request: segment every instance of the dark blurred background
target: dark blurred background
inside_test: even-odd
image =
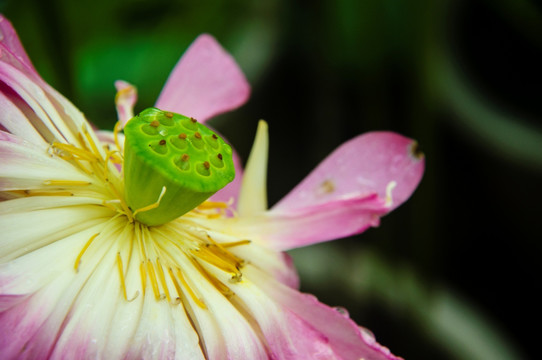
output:
[[[113,81],[120,78],[137,85],[139,92],[137,111],[152,106],[172,67],[193,39],[202,32],[211,33],[235,56],[254,88],[249,104],[212,122],[235,146],[246,161],[259,118],[266,119],[270,126],[269,203],[275,203],[292,188],[335,147],[358,134],[373,130],[393,130],[418,140],[426,155],[426,173],[419,188],[407,203],[383,219],[381,227],[351,238],[292,251],[302,282],[302,290],[314,293],[326,304],[346,307],[357,322],[372,330],[380,342],[407,359],[534,359],[538,353],[541,281],[542,125],[541,95],[542,73],[542,6],[530,0],[407,0],[250,1],[246,0],[180,1],[138,1],[2,0],[0,9],[14,24],[34,64],[45,79],[75,103],[95,123],[110,130],[116,120]]]

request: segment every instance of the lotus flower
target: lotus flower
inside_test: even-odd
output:
[[[375,132],[358,136],[339,147],[281,201],[268,210],[265,192],[268,142],[266,122],[260,122],[244,175],[235,152],[230,155],[236,171],[235,181],[172,220],[162,220],[164,211],[146,221],[143,214],[159,210],[175,185],[167,185],[149,205],[136,208],[133,204],[146,195],[144,185],[126,185],[142,165],[137,162],[127,165],[128,131],[136,97],[135,87],[119,80],[116,100],[119,122],[114,132],[94,130],[79,110],[42,80],[31,63],[9,21],[0,16],[0,266],[0,354],[3,359],[368,359],[397,359],[368,332],[339,311],[298,290],[298,278],[286,250],[359,233],[378,224],[380,218],[410,197],[422,177],[424,162],[412,140],[391,132]],[[156,103],[153,116],[203,122],[211,117],[239,106],[248,99],[249,86],[232,57],[209,35],[202,35],[195,40],[174,69]],[[160,187],[158,169],[150,170],[149,182]],[[161,135],[162,122],[149,122]],[[210,164],[205,164],[201,171],[216,171]],[[120,132],[126,124],[126,137]]]

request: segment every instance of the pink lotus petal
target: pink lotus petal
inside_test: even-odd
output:
[[[370,194],[364,197],[332,201],[327,203],[287,212],[272,211],[260,217],[244,219],[238,222],[237,227],[243,236],[260,239],[273,249],[283,251],[316,243],[336,239],[365,231],[369,227],[375,227],[379,225],[379,217],[385,214],[390,209],[374,194]]]
[[[134,115],[133,110],[135,104],[137,100],[137,89],[132,85],[127,82],[120,80],[115,81],[115,85],[117,92],[115,99],[116,107],[119,121],[120,121],[123,127]]]
[[[359,327],[344,313],[320,303],[314,296],[301,293],[272,279],[267,275],[253,267],[247,267],[246,273],[266,294],[300,319],[312,329],[309,334],[325,344],[327,343],[338,359],[389,360],[400,360],[401,358],[395,356],[386,348],[377,343],[372,335]],[[295,318],[290,318],[290,323],[295,325]],[[324,337],[328,342],[323,342]]]
[[[329,240],[354,234],[379,224],[379,217],[394,209],[410,197],[420,181],[424,170],[424,158],[415,154],[416,142],[397,134],[389,132],[372,132],[357,137],[343,144],[329,156],[306,178],[284,198],[268,212],[269,240],[277,243],[270,246],[283,250],[321,241]]]
[[[25,66],[29,70],[37,74],[21,43],[17,35],[15,30],[9,20],[7,20],[4,16],[0,15],[0,61],[6,61],[6,59],[8,54],[17,58],[19,62]]]
[[[389,132],[371,132],[359,136],[343,144],[319,164],[315,170],[277,204],[272,209],[278,211],[308,207],[339,199],[375,193],[382,199],[386,199],[388,187],[392,181],[397,185],[392,190],[392,203],[389,210],[394,209],[410,197],[420,181],[423,174],[424,166],[423,158],[415,157],[416,142],[397,134]]]
[[[24,101],[36,118],[41,128],[37,129],[44,138],[49,141],[56,139],[59,141],[65,140],[72,143],[77,143],[78,140],[68,125],[71,119],[59,115],[66,109],[61,109],[56,103],[56,97],[60,98],[61,96],[49,91],[48,87],[44,84],[42,80],[23,71],[18,70],[10,64],[0,61],[0,81],[10,88]]]
[[[3,312],[19,304],[27,299],[27,295],[0,295],[0,312]]]
[[[297,360],[330,359],[336,358],[326,336],[314,329],[311,325],[288,310],[284,308],[261,289],[259,282],[247,277],[246,283],[238,286],[234,284],[230,285],[231,290],[236,294],[246,310],[257,323],[269,349],[269,358],[274,359]],[[215,272],[214,276],[221,276]],[[227,281],[227,276],[223,279]]]
[[[207,34],[203,34],[196,39],[182,57],[172,72],[155,105],[159,109],[171,111],[195,118],[203,122],[215,115],[234,109],[246,102],[250,92],[250,88],[243,74],[234,60],[218,43],[213,37]]]

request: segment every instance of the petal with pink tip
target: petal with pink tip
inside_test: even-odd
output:
[[[278,244],[270,244],[275,248],[283,250],[358,233],[368,228],[379,224],[379,217],[394,209],[410,197],[422,178],[424,167],[423,157],[416,153],[416,142],[397,134],[389,132],[372,132],[357,137],[343,144],[324,160],[313,172],[268,212],[263,220],[269,230],[264,237]]]
[[[329,351],[327,347],[331,348],[334,355],[339,359],[391,360],[400,360],[401,358],[395,356],[386,348],[377,343],[372,335],[367,331],[359,327],[346,315],[319,302],[314,296],[301,293],[278,282],[254,267],[247,267],[244,272],[253,282],[257,283],[262,291],[293,315],[288,319],[291,327],[304,327],[311,330],[307,334],[321,345],[320,349],[325,353]]]
[[[0,55],[2,55],[0,59],[5,62],[5,57],[2,51],[8,51],[27,67],[27,68],[35,73],[35,70],[18,37],[15,30],[9,20],[7,20],[4,16],[0,15]]]
[[[289,360],[337,359],[325,336],[312,328],[312,326],[301,319],[278,303],[262,290],[258,281],[253,281],[248,275],[243,282],[237,283],[228,282],[229,274],[210,271],[224,282],[225,282],[236,295],[252,318],[256,321],[269,349],[269,358]]]
[[[390,210],[394,209],[410,197],[420,181],[424,170],[424,164],[423,157],[416,153],[417,146],[415,141],[391,132],[371,132],[359,136],[343,144],[319,164],[317,168],[277,204],[272,209],[278,211],[303,208],[322,204],[340,199],[356,197],[374,193],[380,198],[385,199],[391,194]]]
[[[330,202],[289,212],[269,212],[259,216],[229,219],[223,220],[221,224],[217,221],[217,226],[222,225],[225,231],[241,238],[250,238],[276,250],[283,251],[320,242],[327,241],[361,232],[372,226],[379,226],[379,217],[385,214],[388,210],[383,201],[374,194],[369,194],[364,197],[340,200]]]
[[[103,229],[104,225],[95,227],[64,237],[57,232],[58,241],[52,243],[37,250],[30,252],[11,261],[0,265],[0,304],[5,298],[22,297],[23,301],[19,301],[8,308],[2,310],[0,317],[0,331],[3,335],[0,340],[0,353],[6,358],[23,358],[42,359],[49,358],[49,353],[56,341],[57,334],[70,310],[72,303],[79,293],[95,266],[94,261],[100,259],[107,250],[102,247],[98,249],[98,256],[90,257],[85,257],[84,266],[80,267],[79,272],[73,271],[74,261],[72,255],[80,250],[91,235]]]
[[[171,111],[195,118],[203,122],[215,115],[234,109],[246,102],[249,96],[250,88],[245,77],[233,58],[223,49],[213,37],[207,34],[202,34],[195,40],[182,57],[170,75],[155,105],[159,109]]]

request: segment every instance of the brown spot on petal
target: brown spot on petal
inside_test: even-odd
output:
[[[329,179],[322,182],[317,190],[318,195],[322,195],[329,194],[333,193],[335,190],[335,183],[331,180]]]
[[[413,141],[409,146],[409,154],[413,157],[418,160],[422,159],[424,157],[424,153],[421,150],[419,145],[417,141]]]

